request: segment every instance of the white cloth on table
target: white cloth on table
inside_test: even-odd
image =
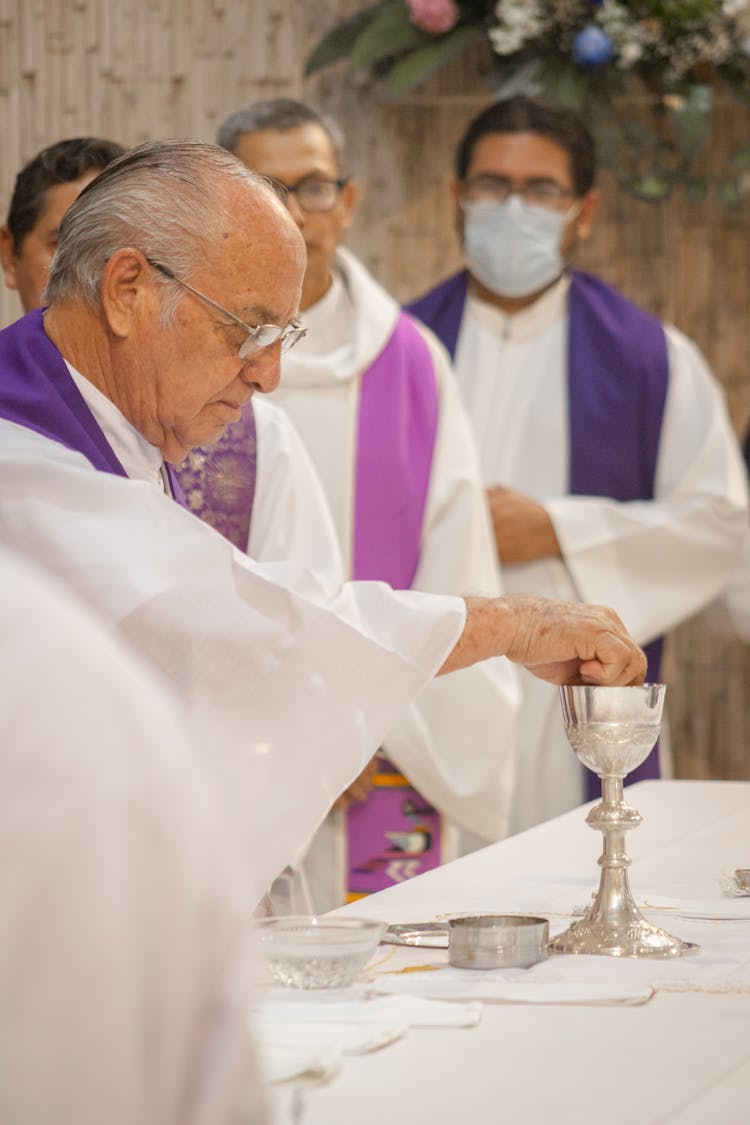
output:
[[[176,706],[154,674],[116,644],[90,612],[28,561],[0,552],[0,991],[2,998],[0,1119],[21,1125],[246,1125],[262,1121],[261,1085],[247,1024],[249,922],[243,874],[229,843],[215,793]]]
[[[540,594],[613,606],[638,642],[645,643],[667,631],[711,601],[724,586],[736,562],[747,520],[745,472],[719,387],[695,345],[673,327],[666,328],[670,377],[657,466],[654,500],[623,503],[606,498],[566,495],[569,447],[566,363],[568,278],[564,278],[533,305],[512,317],[473,297],[468,297],[456,350],[456,377],[477,439],[482,478],[487,486],[498,484],[523,492],[546,506],[564,556],[502,567],[505,591]],[[571,808],[583,799],[583,773],[565,738],[556,689],[521,671],[523,701],[519,725],[512,827],[517,831]]]
[[[380,1049],[402,1037],[411,1029],[468,1028],[476,1026],[481,1018],[481,1007],[477,1002],[451,1003],[415,996],[366,996],[358,992],[292,992],[272,991],[259,992],[252,1005],[252,1024],[268,1081],[286,1081],[292,1078],[327,1076],[339,1068],[345,1055],[361,1054]]]
[[[0,421],[0,539],[53,572],[163,675],[183,703],[197,744],[220,779],[251,862],[247,895],[257,902],[276,874],[299,854],[336,797],[359,772],[408,702],[441,665],[462,631],[466,608],[460,599],[393,591],[381,583],[359,583],[339,588],[295,565],[256,564],[152,485],[95,471],[83,457],[23,427]]]
[[[512,783],[513,748],[519,697],[516,670],[506,661],[491,661],[429,684],[383,740],[384,752],[444,817],[445,859],[476,846],[479,840],[500,839],[507,830]],[[347,574],[351,574],[357,425],[361,377],[389,340],[400,310],[349,251],[340,248],[335,258],[332,285],[322,299],[300,317],[309,335],[284,357],[281,385],[271,397],[288,413],[311,454],[331,509]],[[434,368],[439,398],[439,418],[422,534],[420,560],[412,589],[437,593],[496,595],[501,590],[486,506],[481,487],[473,441],[444,348],[420,325]],[[329,908],[343,901],[344,840],[341,816],[333,815],[307,860],[318,908]]]

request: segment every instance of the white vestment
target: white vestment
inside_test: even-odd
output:
[[[566,358],[568,281],[566,276],[529,308],[510,317],[478,299],[468,297],[457,345],[455,372],[477,439],[483,481],[518,490],[545,504],[564,556],[502,567],[506,590],[611,605],[640,644],[663,634],[707,604],[721,590],[736,560],[747,522],[745,473],[720,388],[694,344],[672,326],[666,329],[670,373],[653,500],[622,503],[607,498],[566,495],[569,445]],[[583,797],[583,772],[565,739],[556,689],[521,671],[524,698],[520,722],[512,823],[515,832],[575,806]]]
[[[383,750],[412,783],[447,819],[443,834],[443,858],[452,858],[483,840],[499,839],[507,832],[512,778],[513,747],[519,698],[516,670],[506,661],[490,661],[431,683],[383,740]],[[361,375],[377,358],[393,332],[399,307],[349,251],[337,251],[331,287],[319,302],[300,316],[309,333],[283,360],[281,386],[270,398],[288,413],[306,445],[320,477],[332,513],[347,575],[351,575],[352,561],[357,424]],[[439,593],[497,595],[501,590],[490,526],[471,434],[445,351],[430,332],[418,325],[428,346],[436,377],[439,401],[437,433],[422,529],[419,566],[411,589]],[[334,813],[307,860],[316,906],[328,908],[343,902],[345,855],[341,815]]]
[[[249,535],[248,554],[259,562],[276,562],[295,561],[339,584],[345,579],[335,529],[321,484],[305,446],[286,413],[267,399],[256,394],[252,400],[256,426],[257,464],[255,491]]]
[[[185,705],[194,738],[219,777],[253,862],[247,896],[256,902],[279,871],[299,855],[335,799],[364,766],[417,691],[441,665],[461,633],[466,611],[461,599],[392,591],[382,583],[357,583],[338,588],[294,564],[256,564],[150,483],[96,471],[85,458],[23,427],[0,420],[0,539],[56,574],[164,675]]]
[[[265,1118],[247,1021],[249,915],[242,871],[220,818],[220,804],[175,705],[152,672],[116,644],[88,611],[26,559],[2,550],[0,557],[0,1081],[0,1121],[15,1125],[255,1125]]]

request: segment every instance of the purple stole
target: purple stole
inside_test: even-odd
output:
[[[251,401],[247,403],[239,421],[227,427],[215,446],[193,449],[176,469],[176,474],[185,497],[186,505],[194,515],[212,526],[243,552],[247,552],[257,472],[257,445],[255,419]]]
[[[666,339],[661,322],[626,299],[613,288],[593,276],[573,270],[569,295],[568,384],[570,443],[569,494],[611,497],[620,501],[653,499],[658,450],[669,375]],[[437,334],[453,357],[456,349],[467,292],[468,274],[464,271],[444,282],[407,307]],[[629,775],[627,784],[659,776],[657,747],[646,761]],[[659,638],[646,647],[650,678],[657,681],[664,638]],[[587,771],[587,796],[597,797],[595,776]]]
[[[419,563],[423,522],[438,420],[438,395],[429,347],[410,317],[400,312],[388,343],[361,378],[357,435],[353,548],[353,577],[358,580],[384,580],[397,589],[410,589]],[[348,897],[350,901],[435,867],[440,863],[440,816],[387,760],[382,762],[369,798],[347,810]]]
[[[73,381],[61,354],[44,332],[42,310],[34,310],[0,332],[0,416],[43,435],[86,457],[95,469],[123,477],[127,475]],[[182,502],[181,492],[171,466],[166,465],[175,500]]]

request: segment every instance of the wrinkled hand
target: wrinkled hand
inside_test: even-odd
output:
[[[535,596],[519,596],[508,599],[515,622],[511,642],[505,652],[509,658],[525,667],[539,678],[555,684],[630,685],[644,683],[647,667],[646,657],[630,636],[616,613],[607,607],[562,602]]]
[[[561,550],[554,527],[545,508],[540,504],[522,493],[499,485],[494,485],[487,489],[486,493],[493,525],[498,555],[502,563],[511,564],[528,562],[538,558],[561,555]]]
[[[377,753],[365,767],[361,773],[341,795],[337,798],[332,807],[332,811],[344,811],[354,803],[364,801],[374,786],[374,780],[379,768]]]

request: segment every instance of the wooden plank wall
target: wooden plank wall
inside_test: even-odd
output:
[[[489,100],[483,80],[488,54],[479,50],[406,101],[394,104],[365,79],[350,80],[341,66],[310,82],[302,78],[302,61],[320,33],[338,17],[362,6],[354,0],[53,0],[0,0],[0,210],[5,214],[15,171],[42,146],[67,135],[96,134],[131,144],[156,136],[192,136],[211,141],[223,116],[251,100],[281,95],[311,98],[338,118],[350,138],[347,171],[357,173],[363,195],[350,243],[398,298],[409,298],[458,265],[449,192],[452,147],[467,120]],[[750,293],[748,288],[750,206],[722,210],[717,204],[688,205],[680,198],[655,206],[628,198],[603,176],[603,212],[594,235],[579,255],[579,262],[614,283],[635,300],[687,331],[705,352],[725,388],[732,417],[738,431],[750,420]],[[749,650],[730,636],[721,612],[715,607],[677,630],[669,654],[670,714],[678,775],[695,777],[750,777]],[[716,171],[732,147],[750,141],[748,112],[721,99],[708,163]],[[15,295],[0,292],[0,324],[9,323],[19,312]]]

